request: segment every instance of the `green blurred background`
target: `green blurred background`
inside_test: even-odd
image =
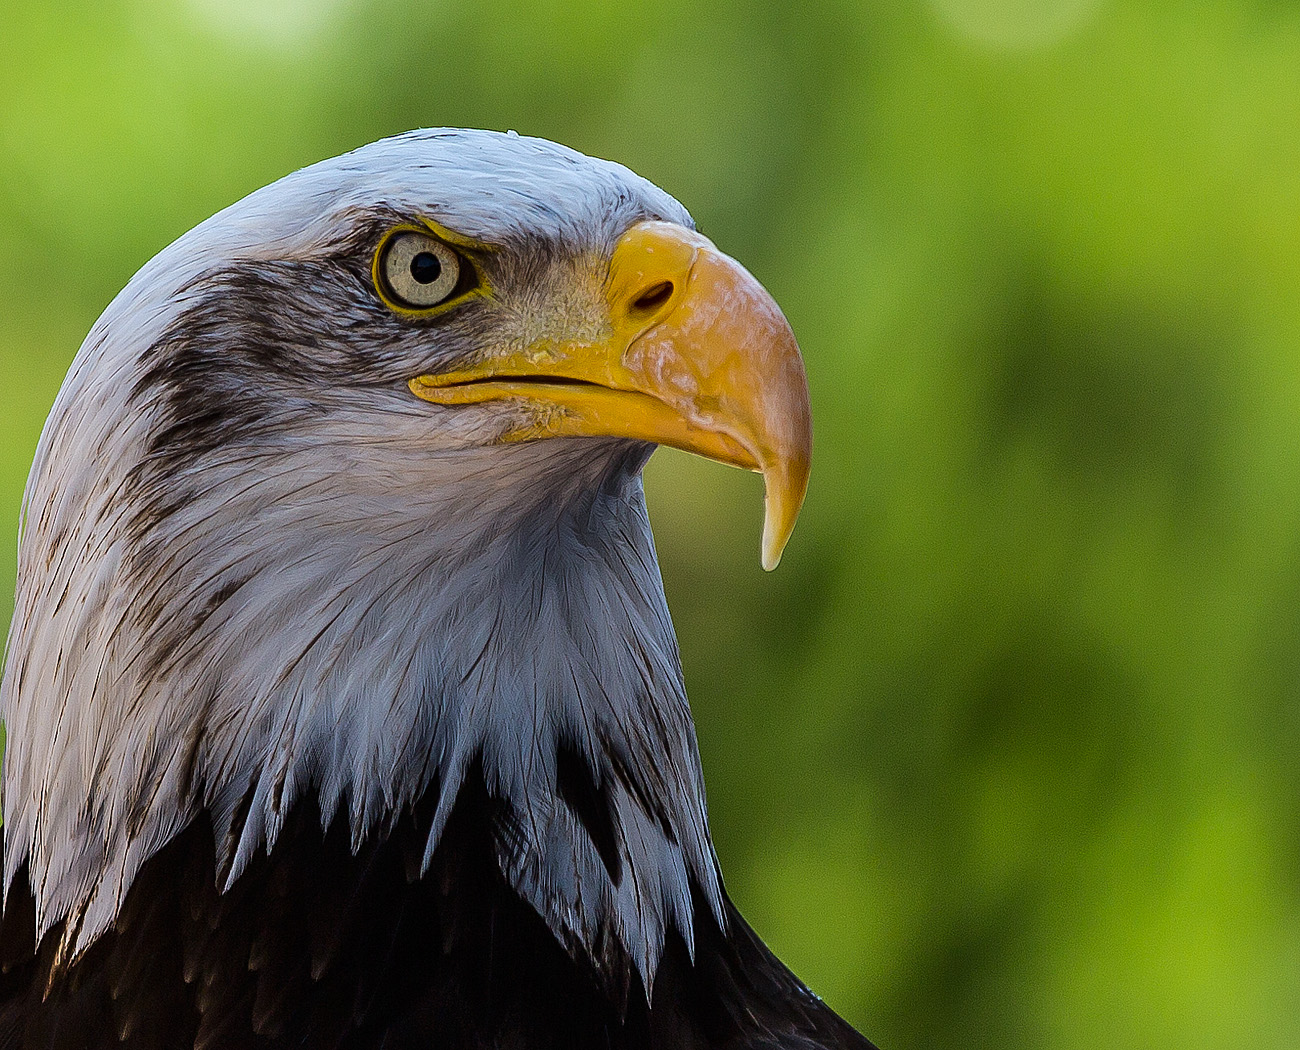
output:
[[[648,469],[651,505],[699,727],[717,844],[733,895],[757,928],[816,990],[886,1048],[1300,1047],[1300,143],[1300,7],[1275,0],[885,0],[807,5],[688,0],[635,4],[407,0],[4,0],[0,16],[0,485],[4,610],[10,615],[18,497],[42,420],[78,343],[106,302],[153,252],[226,203],[296,167],[415,125],[475,125],[542,135],[626,163],[679,196],[718,245],[745,261],[782,302],[806,352],[817,426],[817,462],[803,521],[776,575],[758,570],[759,480],[666,451]]]

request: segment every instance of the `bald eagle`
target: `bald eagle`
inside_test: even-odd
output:
[[[770,954],[728,901],[710,839],[697,746],[644,503],[640,471],[656,444],[669,444],[765,474],[764,565],[775,565],[805,495],[812,439],[803,366],[787,321],[757,281],[698,232],[678,202],[622,166],[517,135],[441,129],[409,133],[300,170],[230,206],[156,255],[108,306],[79,351],[42,433],[25,494],[16,603],[0,698],[8,739],[3,776],[3,921],[0,925],[0,1048],[433,1048],[870,1047]]]

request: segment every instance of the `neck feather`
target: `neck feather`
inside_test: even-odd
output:
[[[38,909],[38,935],[65,919],[65,950],[79,955],[110,925],[139,867],[203,811],[216,829],[217,869],[229,886],[259,850],[272,850],[288,813],[301,798],[319,797],[323,826],[345,811],[354,847],[383,835],[421,799],[435,799],[423,863],[428,864],[454,802],[472,769],[507,814],[494,838],[501,871],[565,945],[608,974],[632,964],[649,990],[670,929],[692,940],[692,886],[721,922],[721,892],[709,835],[695,737],[639,484],[645,445],[566,441],[456,452],[403,472],[400,448],[351,447],[347,469],[322,464],[318,444],[287,441],[262,460],[231,453],[210,462],[144,518],[102,498],[66,520],[34,472],[22,558],[25,567],[0,701],[11,742],[5,771],[6,885],[26,860]],[[96,491],[125,490],[101,476]]]

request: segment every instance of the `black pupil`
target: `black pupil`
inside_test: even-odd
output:
[[[415,281],[421,284],[429,284],[437,280],[441,273],[442,265],[436,255],[430,252],[420,252],[413,257],[410,264],[410,272]]]

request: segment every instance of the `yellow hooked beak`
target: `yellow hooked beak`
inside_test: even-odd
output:
[[[811,458],[811,418],[805,371],[794,335],[775,301],[749,272],[702,236],[670,222],[646,221],[629,228],[614,248],[605,289],[609,336],[598,341],[546,342],[471,369],[412,379],[409,388],[420,398],[446,406],[518,398],[538,408],[535,420],[509,433],[505,440],[520,441],[562,436],[623,437],[668,445],[764,474],[766,493],[762,556],[764,569],[774,569],[792,532],[807,489]]]

